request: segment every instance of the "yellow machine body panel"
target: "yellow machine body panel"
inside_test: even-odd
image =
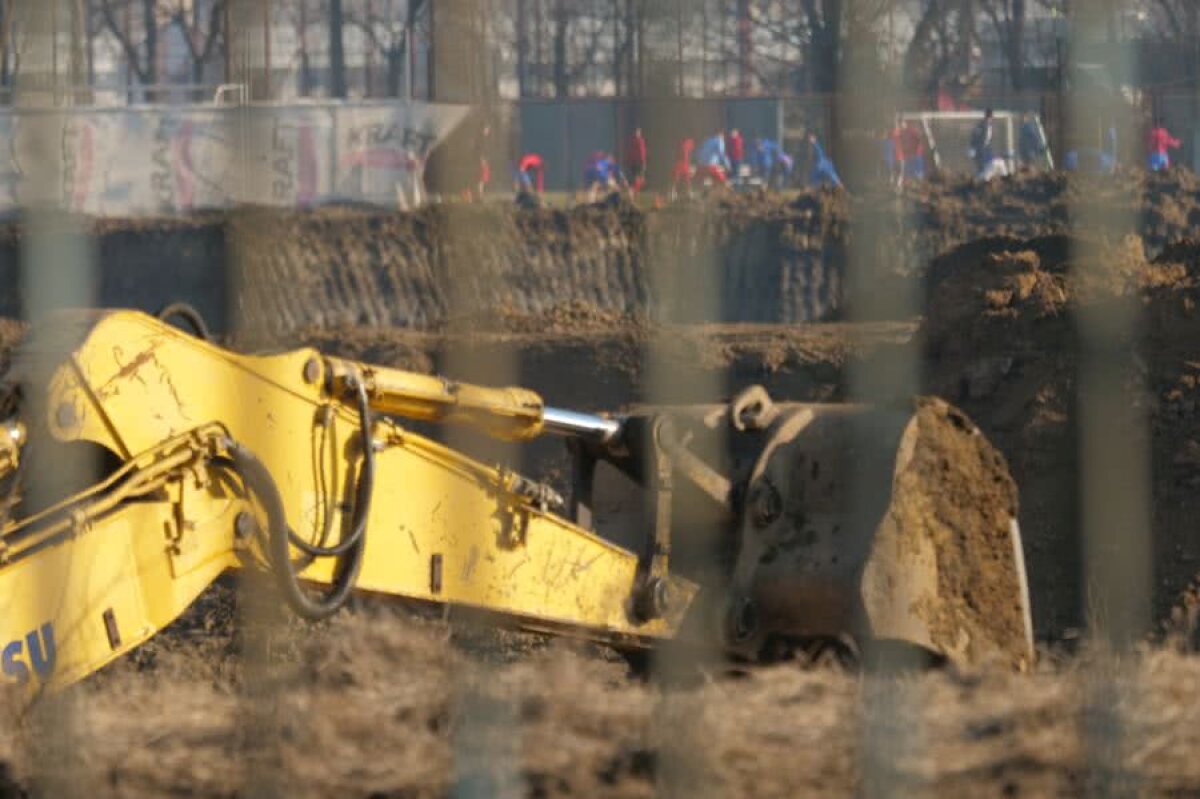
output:
[[[60,442],[94,442],[126,461],[152,463],[165,457],[164,444],[215,429],[252,451],[271,472],[295,533],[310,541],[333,543],[343,534],[359,450],[359,416],[353,408],[329,397],[321,358],[314,349],[267,356],[246,356],[225,351],[141,313],[119,311],[88,316],[84,338],[67,353],[53,353],[33,341],[17,367],[31,373],[54,362],[42,418],[33,420]],[[549,512],[515,490],[513,475],[479,463],[382,418],[373,427],[376,475],[358,589],[488,611],[527,628],[562,631],[606,641],[640,643],[673,634],[696,589],[690,582],[672,577],[672,612],[643,623],[631,612],[629,599],[638,576],[639,557]],[[221,571],[263,554],[236,531],[239,513],[255,510],[251,498],[231,488],[221,461],[195,444],[192,458],[156,489],[156,501],[130,498],[97,515],[86,498],[62,512],[79,522],[35,550],[13,545],[0,561],[1,637],[21,645],[11,668],[30,683],[55,685],[77,680],[149,637],[180,614]],[[29,644],[49,648],[38,636],[47,624],[52,627],[53,665],[28,660]],[[300,574],[317,585],[331,580],[335,559],[322,557]],[[25,520],[19,537],[9,525],[5,541],[36,535],[39,519]]]
[[[220,574],[235,563],[230,548],[229,519],[214,518],[204,534],[187,537],[190,550],[184,557],[175,556],[166,544],[176,522],[176,503],[148,501],[131,503],[120,510],[85,524],[62,540],[0,570],[0,660],[0,682],[25,685],[34,690],[65,685],[78,680],[147,640],[181,613]]]

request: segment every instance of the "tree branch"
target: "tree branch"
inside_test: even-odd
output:
[[[100,0],[101,11],[104,17],[105,23],[124,51],[127,61],[140,83],[147,84],[148,70],[143,70],[136,48],[129,39],[120,29],[114,16],[109,0]]]

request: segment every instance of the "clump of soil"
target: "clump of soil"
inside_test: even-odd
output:
[[[444,330],[489,333],[544,334],[550,335],[595,333],[609,331],[637,332],[650,326],[650,320],[635,312],[607,308],[575,300],[537,312],[530,312],[501,304],[475,314],[449,318],[443,325]]]

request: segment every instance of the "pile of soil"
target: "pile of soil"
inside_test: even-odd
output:
[[[1128,219],[1130,229],[1112,234],[1119,239],[1126,233],[1138,234],[1144,243],[1147,257],[1156,257],[1166,246],[1190,234],[1200,222],[1200,178],[1184,169],[1154,174],[1139,170],[1101,177],[1055,173],[1025,173],[984,184],[958,179],[936,179],[906,188],[905,211],[912,219],[912,227],[922,233],[914,247],[904,252],[904,261],[921,268],[943,253],[974,240],[1002,236],[1022,240],[1069,232],[1072,213],[1101,214]]]
[[[1042,629],[1061,632],[1082,624],[1085,607],[1080,496],[1080,369],[1085,352],[1081,319],[1121,318],[1127,312],[1137,324],[1100,351],[1123,380],[1132,417],[1106,420],[1115,435],[1124,435],[1122,424],[1142,417],[1149,425],[1151,528],[1129,531],[1148,540],[1154,564],[1152,596],[1154,618],[1165,620],[1200,567],[1200,540],[1195,525],[1200,506],[1200,419],[1196,412],[1200,377],[1200,320],[1197,309],[1200,274],[1200,245],[1187,241],[1167,247],[1156,259],[1146,260],[1141,242],[1131,239],[1121,248],[1102,251],[1088,243],[1052,237],[1022,243],[995,240],[946,255],[935,267],[922,334],[925,342],[928,389],[962,407],[1005,454],[1021,489],[1021,520],[1028,556],[1034,606]],[[1131,480],[1142,465],[1130,460]]]

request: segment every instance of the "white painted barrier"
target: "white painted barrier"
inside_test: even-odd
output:
[[[448,135],[466,114],[467,107],[422,103],[327,103],[295,105],[169,106],[51,111],[24,110],[0,113],[0,213],[22,206],[20,174],[38,151],[45,152],[47,131],[51,131],[61,154],[59,198],[63,208],[98,216],[145,216],[224,207],[243,202],[283,207],[308,207],[333,201],[353,201],[388,205],[419,205],[423,198],[422,178],[425,160],[434,146]]]

